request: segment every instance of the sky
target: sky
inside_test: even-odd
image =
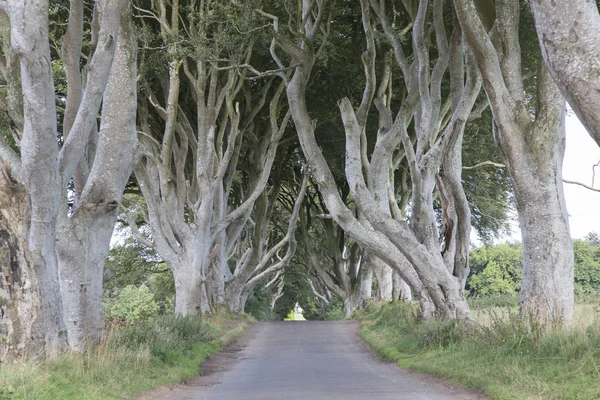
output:
[[[592,186],[593,176],[593,166],[600,162],[600,148],[590,136],[587,131],[572,112],[569,112],[566,122],[566,135],[567,139],[565,156],[563,164],[563,178],[568,180],[577,181]],[[579,186],[565,183],[564,187],[572,238],[582,238],[588,233],[592,231],[600,232],[600,192],[595,192]],[[596,168],[596,176],[594,187],[600,189],[600,165]]]

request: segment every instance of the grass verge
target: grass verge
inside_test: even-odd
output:
[[[201,373],[201,365],[207,357],[217,352],[245,331],[250,322],[248,318],[220,311],[208,317],[188,317],[164,316],[130,326],[113,328],[105,341],[83,354],[68,352],[54,359],[38,363],[28,363],[5,367],[0,373],[0,399],[82,399],[120,399],[127,398],[159,386],[176,383]]]
[[[596,314],[594,323],[545,334],[527,321],[523,321],[514,314],[488,314],[485,325],[473,324],[469,326],[450,321],[427,322],[419,320],[417,309],[409,305],[402,304],[372,303],[365,310],[356,313],[356,317],[361,321],[361,336],[378,355],[396,362],[402,367],[448,378],[453,382],[482,390],[493,399],[600,399],[600,322]]]

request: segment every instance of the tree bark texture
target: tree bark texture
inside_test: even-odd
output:
[[[24,333],[31,334],[23,344],[13,343],[13,347],[23,347],[20,357],[38,359],[56,353],[65,347],[65,328],[63,323],[55,249],[55,237],[56,219],[59,209],[62,183],[59,172],[55,101],[48,33],[48,2],[41,0],[23,4],[11,3],[7,13],[10,20],[12,49],[19,56],[21,71],[21,84],[23,96],[23,136],[21,142],[21,166],[27,206],[25,214],[21,215],[23,227],[21,232],[24,246],[18,246],[29,255],[21,259],[23,272],[29,270],[31,276],[22,275],[24,287],[31,286],[31,297],[24,295],[26,313],[18,317],[28,317],[19,322]],[[13,234],[20,235],[13,230]]]
[[[392,299],[395,301],[399,301],[408,302],[412,301],[412,294],[410,288],[400,277],[395,271],[392,278],[393,280],[393,288]]]
[[[556,84],[594,140],[600,145],[600,36],[600,13],[596,2],[587,0],[556,1],[548,0],[536,0],[529,2],[534,14],[536,27],[543,58]]]
[[[77,197],[70,217],[64,200],[57,227],[57,250],[65,324],[67,328],[69,347],[79,352],[101,337],[104,329],[104,321],[102,309],[102,289],[104,265],[117,215],[119,203],[133,167],[133,157],[137,143],[136,123],[137,91],[136,45],[129,9],[123,11],[115,53],[104,96],[102,118],[98,143],[93,159],[91,170],[87,173],[82,190]]]
[[[496,3],[496,18],[494,44],[490,39],[478,15],[473,0],[454,0],[455,8],[463,30],[480,68],[494,119],[494,132],[502,150],[504,159],[513,185],[522,233],[524,258],[521,298],[521,313],[532,316],[540,325],[547,327],[571,323],[573,318],[573,252],[563,191],[561,172],[565,141],[564,121],[565,113],[565,103],[547,68],[542,63],[537,73],[536,109],[533,118],[527,108],[521,72],[521,57],[518,39],[519,1],[509,0]]]
[[[22,185],[4,181],[4,176],[0,181],[0,265],[1,269],[0,288],[0,333],[3,337],[0,349],[0,363],[9,363],[31,359],[35,360],[54,355],[64,347],[64,330],[56,333],[54,324],[56,320],[48,320],[41,315],[49,305],[43,303],[40,293],[40,281],[28,249],[27,232],[29,214],[26,189]]]
[[[388,301],[388,302],[393,300],[393,270],[386,264],[379,259],[374,257],[371,262],[373,270],[373,274],[375,275],[377,282],[377,292],[374,299],[381,301]]]

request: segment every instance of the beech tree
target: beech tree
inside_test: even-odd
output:
[[[83,77],[80,71],[80,64],[83,23],[83,1],[72,0],[68,27],[61,56],[67,72],[67,93],[61,147],[58,140],[57,111],[49,39],[49,5],[47,0],[24,4],[1,2],[0,8],[8,17],[10,30],[3,30],[3,75],[11,92],[6,96],[12,125],[12,143],[0,140],[0,157],[5,166],[5,188],[8,192],[8,201],[3,202],[2,213],[9,237],[7,242],[10,253],[11,273],[4,275],[9,323],[3,359],[40,358],[61,350],[67,342],[72,349],[81,350],[99,336],[103,328],[101,301],[103,264],[116,218],[117,205],[130,172],[135,144],[135,52],[126,18],[120,28],[125,2],[120,0],[97,1],[91,30],[93,47]],[[98,138],[97,116],[103,101],[102,138]],[[68,204],[67,187],[71,181],[73,189],[72,208]],[[111,69],[115,57],[117,67]]]
[[[510,175],[516,201],[523,242],[523,279],[521,291],[521,311],[525,314],[530,314],[543,325],[570,323],[573,318],[573,251],[562,184],[562,164],[565,142],[565,102],[546,67],[540,62],[536,75],[535,104],[532,108],[524,90],[519,32],[520,3],[516,0],[504,0],[495,2],[495,25],[489,35],[472,0],[454,0],[455,10],[467,41],[472,50],[483,78],[483,82],[494,118],[494,133],[501,148],[507,169]]]
[[[341,99],[339,106],[346,134],[346,176],[361,219],[357,219],[342,201],[326,161],[315,142],[315,129],[307,108],[305,93],[322,39],[320,35],[329,33],[329,26],[325,23],[326,1],[302,1],[301,14],[289,16],[290,24],[281,26],[276,15],[265,15],[273,20],[274,43],[288,55],[296,66],[287,86],[288,100],[301,145],[333,219],[364,248],[395,269],[408,284],[419,301],[425,318],[435,314],[448,318],[469,319],[469,310],[464,297],[463,288],[468,270],[467,255],[470,220],[469,212],[460,183],[460,150],[460,144],[464,127],[479,90],[479,76],[470,57],[466,57],[467,79],[464,78],[461,35],[457,24],[451,41],[447,37],[442,2],[435,2],[432,14],[428,12],[428,2],[405,5],[412,31],[414,62],[409,64],[401,46],[393,46],[401,41],[397,33],[390,29],[385,33],[395,53],[395,61],[404,72],[406,95],[395,118],[390,109],[394,105],[387,99],[392,95],[384,77],[377,86],[375,80],[375,44],[371,13],[372,6],[385,32],[388,22],[383,2],[361,2],[363,27],[367,41],[367,49],[362,57],[366,81],[361,103],[356,109],[348,99]],[[390,198],[390,166],[394,166],[394,159],[406,157],[410,168],[412,189],[412,212],[408,223],[398,217],[396,200]],[[367,157],[365,131],[369,110],[375,98],[380,117],[379,133],[371,158]],[[445,190],[441,201],[445,203],[445,232],[442,249],[433,206],[433,193],[436,183]],[[434,70],[430,71],[428,36],[425,21],[430,14],[438,52]],[[440,90],[443,76],[449,66],[453,84],[452,94],[442,101]],[[414,118],[416,130],[412,140],[407,130]]]
[[[535,23],[543,58],[556,84],[594,140],[600,145],[600,85],[598,77],[600,76],[600,39],[598,35],[600,28],[600,15],[598,1],[576,0],[565,2],[558,2],[546,0],[529,1],[535,17]]]
[[[136,8],[145,32],[160,30],[161,35],[148,41],[150,47],[157,46],[167,49],[160,57],[149,50],[145,64],[150,69],[143,80],[139,112],[140,149],[134,170],[146,205],[140,208],[147,213],[148,237],[140,232],[131,218],[129,223],[138,240],[157,251],[173,271],[176,289],[175,312],[187,315],[209,312],[213,304],[228,304],[232,310],[239,311],[243,305],[244,287],[266,277],[241,274],[243,268],[256,268],[255,262],[269,270],[269,260],[263,260],[260,255],[265,249],[262,244],[250,251],[244,260],[238,259],[240,269],[231,270],[229,264],[232,254],[245,254],[246,248],[239,249],[239,239],[249,221],[256,203],[265,191],[276,156],[279,143],[287,129],[290,116],[284,107],[284,85],[271,77],[284,71],[259,72],[249,65],[257,38],[253,33],[263,29],[247,18],[251,4],[241,5],[236,2],[206,2],[199,5],[159,1],[150,9]],[[252,221],[262,227],[269,219]],[[256,240],[264,240],[265,233],[258,232]]]
[[[329,218],[319,218],[311,215],[311,206],[316,206],[308,203],[300,215],[300,230],[307,260],[308,278],[316,282],[311,282],[313,293],[323,301],[328,302],[327,293],[331,292],[339,297],[343,303],[344,315],[349,316],[362,303],[361,292],[363,273],[362,251],[357,243],[349,243],[343,230]],[[326,214],[326,208],[320,203],[320,215]],[[323,202],[317,190],[314,196],[319,203]],[[319,226],[312,227],[316,224],[315,219],[319,221]],[[321,287],[327,289],[322,291]]]
[[[308,180],[308,175],[305,170],[300,182],[296,182],[296,193],[289,191],[294,189],[290,182],[285,201],[281,202],[287,205],[287,213],[278,210],[278,215],[274,214],[275,206],[274,201],[278,201],[278,190],[273,190],[268,197],[265,192],[257,202],[252,217],[253,224],[246,224],[247,232],[243,240],[238,240],[237,253],[234,270],[226,280],[226,299],[230,310],[238,312],[243,311],[247,298],[259,284],[263,284],[267,287],[274,287],[281,273],[289,264],[295,254],[297,244],[296,239],[297,220],[304,201]],[[271,301],[272,309],[276,301],[282,294],[283,287],[281,282]],[[272,222],[279,217],[288,227],[280,227]],[[285,254],[280,255],[285,247]]]

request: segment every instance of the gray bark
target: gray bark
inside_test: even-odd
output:
[[[288,266],[295,253],[297,245],[295,237],[297,222],[307,189],[308,181],[308,175],[305,170],[303,175],[293,207],[289,217],[287,230],[284,237],[268,250],[262,256],[258,261],[250,270],[246,269],[239,271],[239,276],[244,278],[233,280],[242,288],[240,301],[239,310],[243,311],[248,296],[253,292],[257,285],[267,282],[270,277],[279,273]],[[287,246],[286,251],[283,257],[279,257],[279,252],[285,246]]]
[[[28,251],[28,222],[26,217],[29,213],[27,199],[27,193],[24,186],[6,180],[6,174],[0,178],[0,266],[1,270],[0,285],[0,312],[3,316],[0,320],[0,334],[2,338],[0,350],[0,363],[4,364],[33,359],[39,359],[56,354],[64,344],[64,332],[58,332],[58,339],[47,334],[53,334],[55,321],[45,319],[41,314],[50,306],[42,302],[37,272]],[[56,339],[61,340],[57,344]],[[45,331],[49,328],[50,332]]]
[[[581,0],[561,1],[538,0],[530,2],[534,15],[542,55],[556,84],[594,140],[600,145],[600,36],[600,15],[596,1]]]
[[[245,42],[231,56],[229,65],[223,67],[199,55],[207,52],[202,43],[191,40],[191,46],[198,46],[193,57],[181,57],[181,43],[171,39],[202,29],[209,31],[216,26],[199,26],[198,20],[182,13],[177,2],[169,4],[162,2],[153,5],[158,16],[167,51],[169,81],[163,88],[144,83],[144,95],[140,107],[140,138],[142,145],[138,151],[139,159],[134,169],[147,204],[147,218],[152,241],[145,237],[134,227],[138,239],[154,247],[180,280],[176,284],[176,312],[184,314],[193,314],[210,311],[211,304],[226,303],[228,283],[233,279],[228,262],[240,234],[249,217],[255,202],[266,188],[280,138],[284,133],[287,117],[281,121],[279,100],[283,87],[272,92],[270,82],[266,84],[260,99],[245,94],[251,89],[245,88],[248,70],[238,65],[240,61],[252,57],[252,40],[245,36]],[[229,201],[242,142],[249,138],[263,150],[258,156],[257,174],[251,177],[252,188],[240,188],[241,203],[232,208]],[[194,122],[186,112],[189,106],[181,104],[179,98],[182,79],[186,79],[192,94]],[[264,110],[266,103],[269,108],[267,127],[261,131],[255,130],[254,118]],[[194,10],[200,13],[212,13],[216,3],[202,3]],[[152,118],[161,118],[165,128],[158,134],[151,127]],[[186,282],[185,277],[188,273],[194,278]],[[199,287],[203,289],[199,296],[194,290]],[[156,94],[152,90],[163,90]]]
[[[208,312],[207,298],[203,301],[203,293],[206,289],[203,286],[203,278],[200,274],[200,269],[192,256],[190,260],[182,259],[181,263],[170,262],[169,266],[172,270],[175,282],[175,313],[179,315],[196,315]]]
[[[420,302],[423,315],[427,318],[437,313],[443,317],[464,319],[469,317],[469,311],[459,281],[448,272],[439,251],[431,251],[433,241],[428,239],[426,245],[420,243],[404,223],[389,217],[389,210],[381,210],[373,200],[362,175],[364,165],[361,158],[361,137],[364,127],[364,116],[370,104],[369,91],[373,90],[372,77],[367,73],[367,84],[361,106],[356,114],[347,99],[341,100],[340,107],[347,135],[346,173],[354,198],[369,222],[368,226],[361,224],[343,204],[331,173],[314,137],[314,127],[310,119],[305,101],[305,90],[315,57],[310,51],[313,39],[319,31],[318,24],[322,17],[322,5],[318,1],[313,20],[307,15],[303,40],[297,47],[280,36],[274,23],[276,42],[299,64],[287,86],[288,100],[302,147],[332,217],[364,248],[394,268],[409,285]],[[369,38],[367,7],[363,2],[363,23]],[[455,130],[448,128],[441,143],[447,142]],[[363,56],[366,71],[373,60],[373,56]],[[374,42],[372,38],[368,40],[368,52],[374,52]],[[422,124],[426,129],[430,129],[430,120]],[[410,264],[399,263],[405,256]],[[385,163],[386,173],[384,177],[386,183],[388,163]],[[310,2],[304,2],[305,7],[310,8]],[[465,100],[463,107],[467,108],[469,101]],[[390,134],[387,138],[388,142],[394,135]],[[441,152],[442,144],[435,150]],[[467,98],[472,98],[473,94],[469,92]],[[422,19],[426,13],[421,9]],[[422,65],[430,66],[423,60]],[[380,147],[385,148],[383,140]],[[424,143],[422,149],[428,149]]]
[[[323,302],[329,304],[328,299],[320,294],[315,287],[315,283],[338,296],[342,301],[345,315],[350,316],[355,309],[362,305],[361,294],[361,281],[363,276],[362,271],[366,264],[372,270],[374,265],[363,261],[362,251],[356,243],[349,246],[344,231],[327,218],[317,218],[321,222],[325,238],[324,246],[313,245],[314,238],[321,239],[321,235],[309,234],[310,227],[308,224],[310,208],[308,207],[300,216],[302,236],[308,258],[308,279],[316,297]],[[390,298],[391,296],[391,275],[390,277]],[[377,259],[383,267],[388,267]],[[324,213],[326,207],[322,206]]]
[[[392,297],[394,301],[398,301],[408,302],[412,301],[412,294],[409,286],[402,280],[398,274],[394,272],[393,277],[393,292]]]
[[[373,275],[373,271],[371,267],[366,264],[361,271],[361,290],[360,288],[361,296],[361,302],[363,303],[368,300],[372,299],[372,291]]]
[[[79,352],[102,336],[104,325],[102,306],[102,288],[104,264],[116,220],[119,203],[132,170],[134,153],[137,145],[136,123],[137,95],[136,45],[129,11],[124,9],[114,58],[103,100],[103,112],[97,151],[94,155],[92,169],[86,174],[83,189],[75,199],[73,215],[69,217],[65,201],[59,217],[57,231],[57,250],[65,323],[67,328],[69,347]]]
[[[22,307],[19,324],[23,333],[29,335],[24,343],[11,343],[16,347],[22,347],[18,355],[34,358],[42,358],[61,350],[66,343],[62,315],[55,249],[55,237],[56,217],[59,210],[61,191],[61,182],[57,157],[58,149],[56,138],[56,114],[48,32],[48,2],[42,0],[21,4],[13,3],[5,5],[4,10],[10,18],[12,48],[20,61],[23,98],[23,136],[21,142],[21,170],[26,193],[27,212],[20,216],[23,226],[21,232],[23,245],[18,247],[28,255],[27,259],[21,258],[23,272],[28,271],[32,275],[25,277],[24,288],[31,284],[31,292],[24,294]]]
[[[393,270],[379,259],[374,257],[371,263],[373,271],[377,281],[377,292],[375,298],[376,300],[385,301],[393,301]]]
[[[24,270],[29,263],[34,267],[24,287],[30,285],[39,298],[32,301],[39,303],[26,314],[31,321],[23,320],[18,322],[24,332],[30,329],[29,324],[36,326],[27,356],[40,358],[61,350],[65,343],[63,307],[59,279],[60,260],[65,261],[65,252],[79,244],[79,260],[72,253],[66,257],[74,268],[74,276],[90,264],[92,270],[99,269],[99,286],[88,285],[85,279],[79,280],[77,289],[89,293],[88,300],[80,308],[101,310],[102,263],[107,249],[115,218],[99,223],[89,243],[68,243],[68,239],[81,239],[97,221],[82,213],[77,226],[65,227],[76,220],[67,220],[66,197],[66,184],[72,177],[76,167],[84,157],[86,144],[93,132],[113,58],[121,11],[125,2],[120,0],[103,2],[98,5],[99,25],[98,45],[90,61],[90,71],[86,78],[86,91],[81,94],[81,80],[78,72],[81,47],[82,2],[73,0],[69,25],[65,40],[64,56],[68,72],[67,84],[71,88],[64,134],[65,142],[59,152],[57,144],[55,97],[50,57],[48,30],[48,3],[43,1],[24,5],[12,4],[5,8],[10,20],[12,49],[19,57],[21,65],[20,84],[23,94],[23,138],[19,141],[19,134],[14,135],[21,152],[20,160],[7,150],[4,142],[0,143],[2,160],[7,159],[13,168],[16,163],[21,163],[21,168],[15,168],[14,177],[22,182],[28,197],[29,210],[20,216],[23,229],[18,229],[27,235],[26,242],[16,247],[28,250],[32,256],[22,259]],[[90,204],[115,210],[118,199],[110,198],[112,194],[103,192],[98,181],[98,186],[83,195],[95,198],[86,203],[79,195],[75,207]],[[102,179],[110,181],[116,175],[129,173],[121,171],[106,172],[115,167],[113,162],[101,167]],[[83,326],[103,326],[101,311],[88,322],[78,321]],[[72,348],[81,350],[84,339],[78,339]],[[8,63],[4,76],[15,78]],[[131,149],[122,149],[115,143],[118,150],[131,154]],[[69,308],[75,303],[67,301],[67,314],[71,315]],[[19,118],[15,115],[14,123],[19,131]],[[122,153],[110,152],[111,157],[119,157]],[[21,307],[29,307],[25,298]],[[88,181],[90,188],[95,186]]]
[[[311,123],[306,106],[304,94],[308,74],[312,63],[312,59],[305,59],[303,67],[297,67],[295,73],[287,87],[288,100],[303,151],[311,167],[312,171],[321,191],[324,195],[324,199],[331,214],[338,224],[364,248],[376,254],[390,265],[394,265],[394,261],[402,256],[385,235],[361,225],[350,210],[345,206],[338,193],[335,181],[317,144],[314,135],[314,128]],[[409,283],[420,300],[424,315],[431,315],[433,308],[426,290],[412,267],[404,268],[400,272],[403,279]]]
[[[494,119],[496,137],[502,149],[505,162],[514,188],[523,240],[524,255],[521,312],[531,316],[544,327],[571,323],[573,318],[573,252],[562,185],[561,169],[564,150],[564,100],[546,68],[541,65],[537,75],[537,106],[533,121],[526,107],[521,74],[520,51],[518,39],[519,4],[517,0],[505,1],[497,4],[496,39],[497,49],[493,44],[478,16],[472,0],[454,0],[455,9],[468,42],[473,49],[483,77],[484,86],[489,100]]]

